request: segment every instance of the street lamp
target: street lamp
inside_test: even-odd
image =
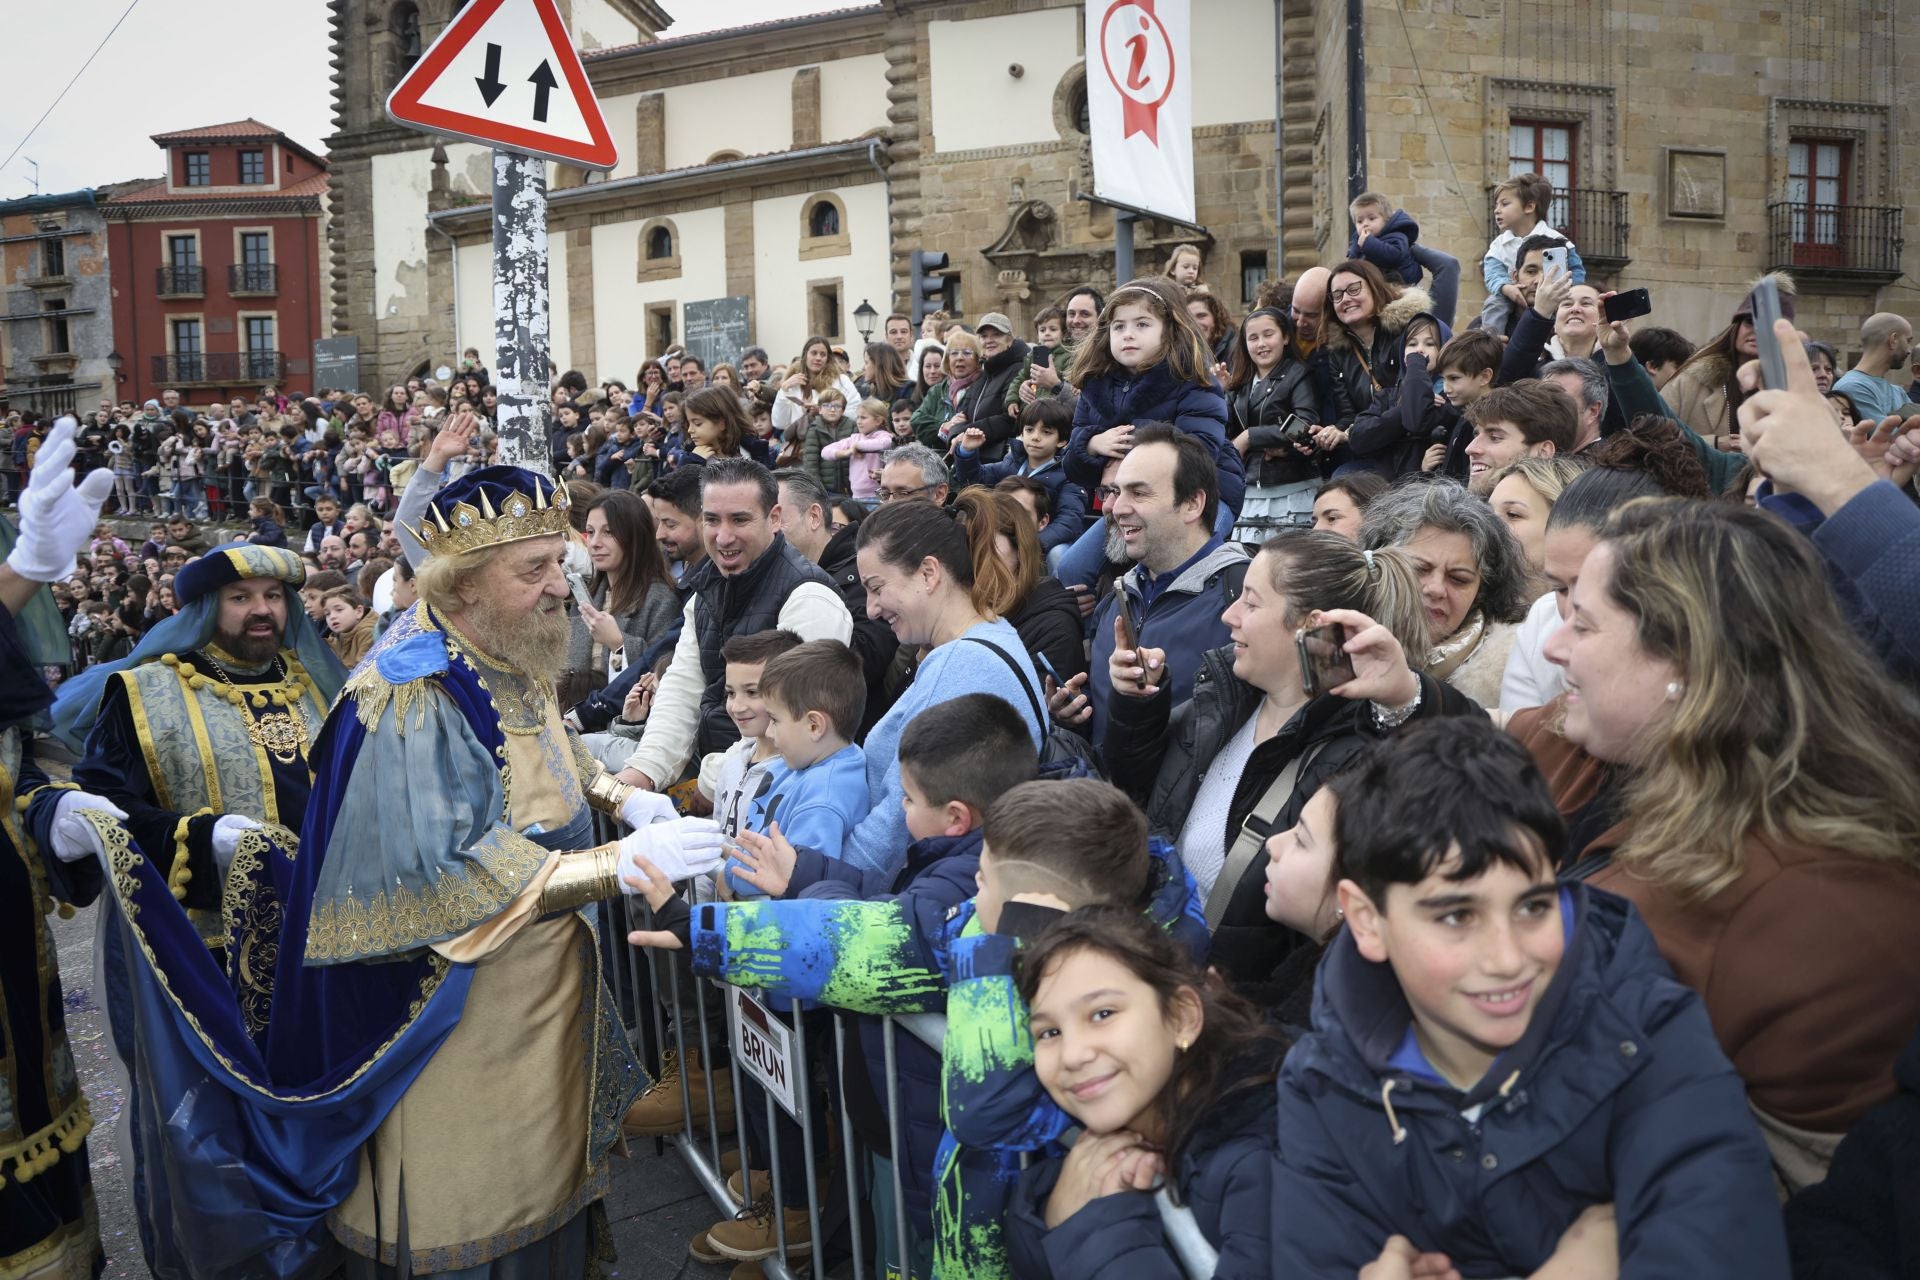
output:
[[[854,312],[856,327],[860,333],[864,344],[871,339],[878,313],[865,298]]]
[[[123,380],[122,375],[124,360],[116,348],[109,352],[106,358],[106,362],[115,379],[116,384]]]

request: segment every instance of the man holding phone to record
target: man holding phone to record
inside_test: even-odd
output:
[[[1131,449],[1115,473],[1116,494],[1109,500],[1115,528],[1133,565],[1093,613],[1086,702],[1060,709],[1066,722],[1083,723],[1090,712],[1095,742],[1104,724],[1109,697],[1108,658],[1117,649],[1141,652],[1147,685],[1171,684],[1176,703],[1186,699],[1204,653],[1227,643],[1230,635],[1221,615],[1239,594],[1249,557],[1243,548],[1212,535],[1219,500],[1217,470],[1209,450],[1199,439],[1164,424],[1136,423]]]

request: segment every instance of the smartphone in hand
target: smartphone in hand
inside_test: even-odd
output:
[[[1768,389],[1786,389],[1788,382],[1785,363],[1773,325],[1782,315],[1777,282],[1770,276],[1761,280],[1751,293],[1754,303],[1753,324],[1764,386]]]
[[[1549,270],[1557,268],[1562,274],[1568,273],[1568,251],[1564,246],[1542,249],[1541,258],[1543,275]]]
[[[1345,627],[1337,622],[1314,628],[1302,628],[1296,634],[1297,652],[1304,693],[1310,698],[1337,688],[1355,678],[1355,669],[1344,647],[1347,640]]]
[[[1648,315],[1652,309],[1649,290],[1643,288],[1617,292],[1604,299],[1602,304],[1603,316],[1607,322],[1617,322]]]

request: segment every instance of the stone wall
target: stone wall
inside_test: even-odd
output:
[[[1854,151],[1851,204],[1905,207],[1905,279],[1841,279],[1801,270],[1799,321],[1812,334],[1853,348],[1860,320],[1875,310],[1916,311],[1920,169],[1897,143],[1920,127],[1920,103],[1895,75],[1892,8],[1869,0],[1795,0],[1768,6],[1703,6],[1683,0],[1601,0],[1575,5],[1493,0],[1366,0],[1370,185],[1405,205],[1420,220],[1423,237],[1463,259],[1462,320],[1480,295],[1474,261],[1489,239],[1486,188],[1506,173],[1506,123],[1513,115],[1569,119],[1582,129],[1580,184],[1626,192],[1629,260],[1610,280],[1619,287],[1648,287],[1655,297],[1654,319],[1702,340],[1723,327],[1749,282],[1780,263],[1770,238],[1768,203],[1784,199],[1788,135],[1800,132],[1849,139]],[[1675,148],[1725,154],[1725,216],[1711,219],[1669,216],[1667,156]],[[1322,68],[1340,66],[1343,4],[1321,0]],[[1343,238],[1345,172],[1329,149],[1333,238]],[[1322,98],[1342,118],[1345,98],[1330,85]],[[1345,245],[1329,242],[1322,253],[1329,261]]]

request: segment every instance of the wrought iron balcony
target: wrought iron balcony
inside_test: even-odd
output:
[[[1558,192],[1549,207],[1546,217],[1548,223],[1572,240],[1589,271],[1609,275],[1619,273],[1630,261],[1628,192],[1577,188]],[[1500,233],[1493,220],[1494,189],[1487,191],[1488,227],[1490,238]]]
[[[190,385],[199,384],[232,385],[250,382],[277,382],[284,376],[285,362],[283,353],[276,351],[252,351],[248,352],[225,352],[151,357],[151,380],[165,385]]]
[[[197,266],[161,266],[156,269],[156,293],[162,297],[203,296],[205,289],[205,270]]]
[[[1770,267],[1792,272],[1797,279],[1882,285],[1896,281],[1902,275],[1903,209],[1857,205],[1818,205],[1787,201],[1769,203]]]
[[[232,264],[228,269],[230,293],[234,295],[268,295],[277,293],[277,264],[269,263]]]

